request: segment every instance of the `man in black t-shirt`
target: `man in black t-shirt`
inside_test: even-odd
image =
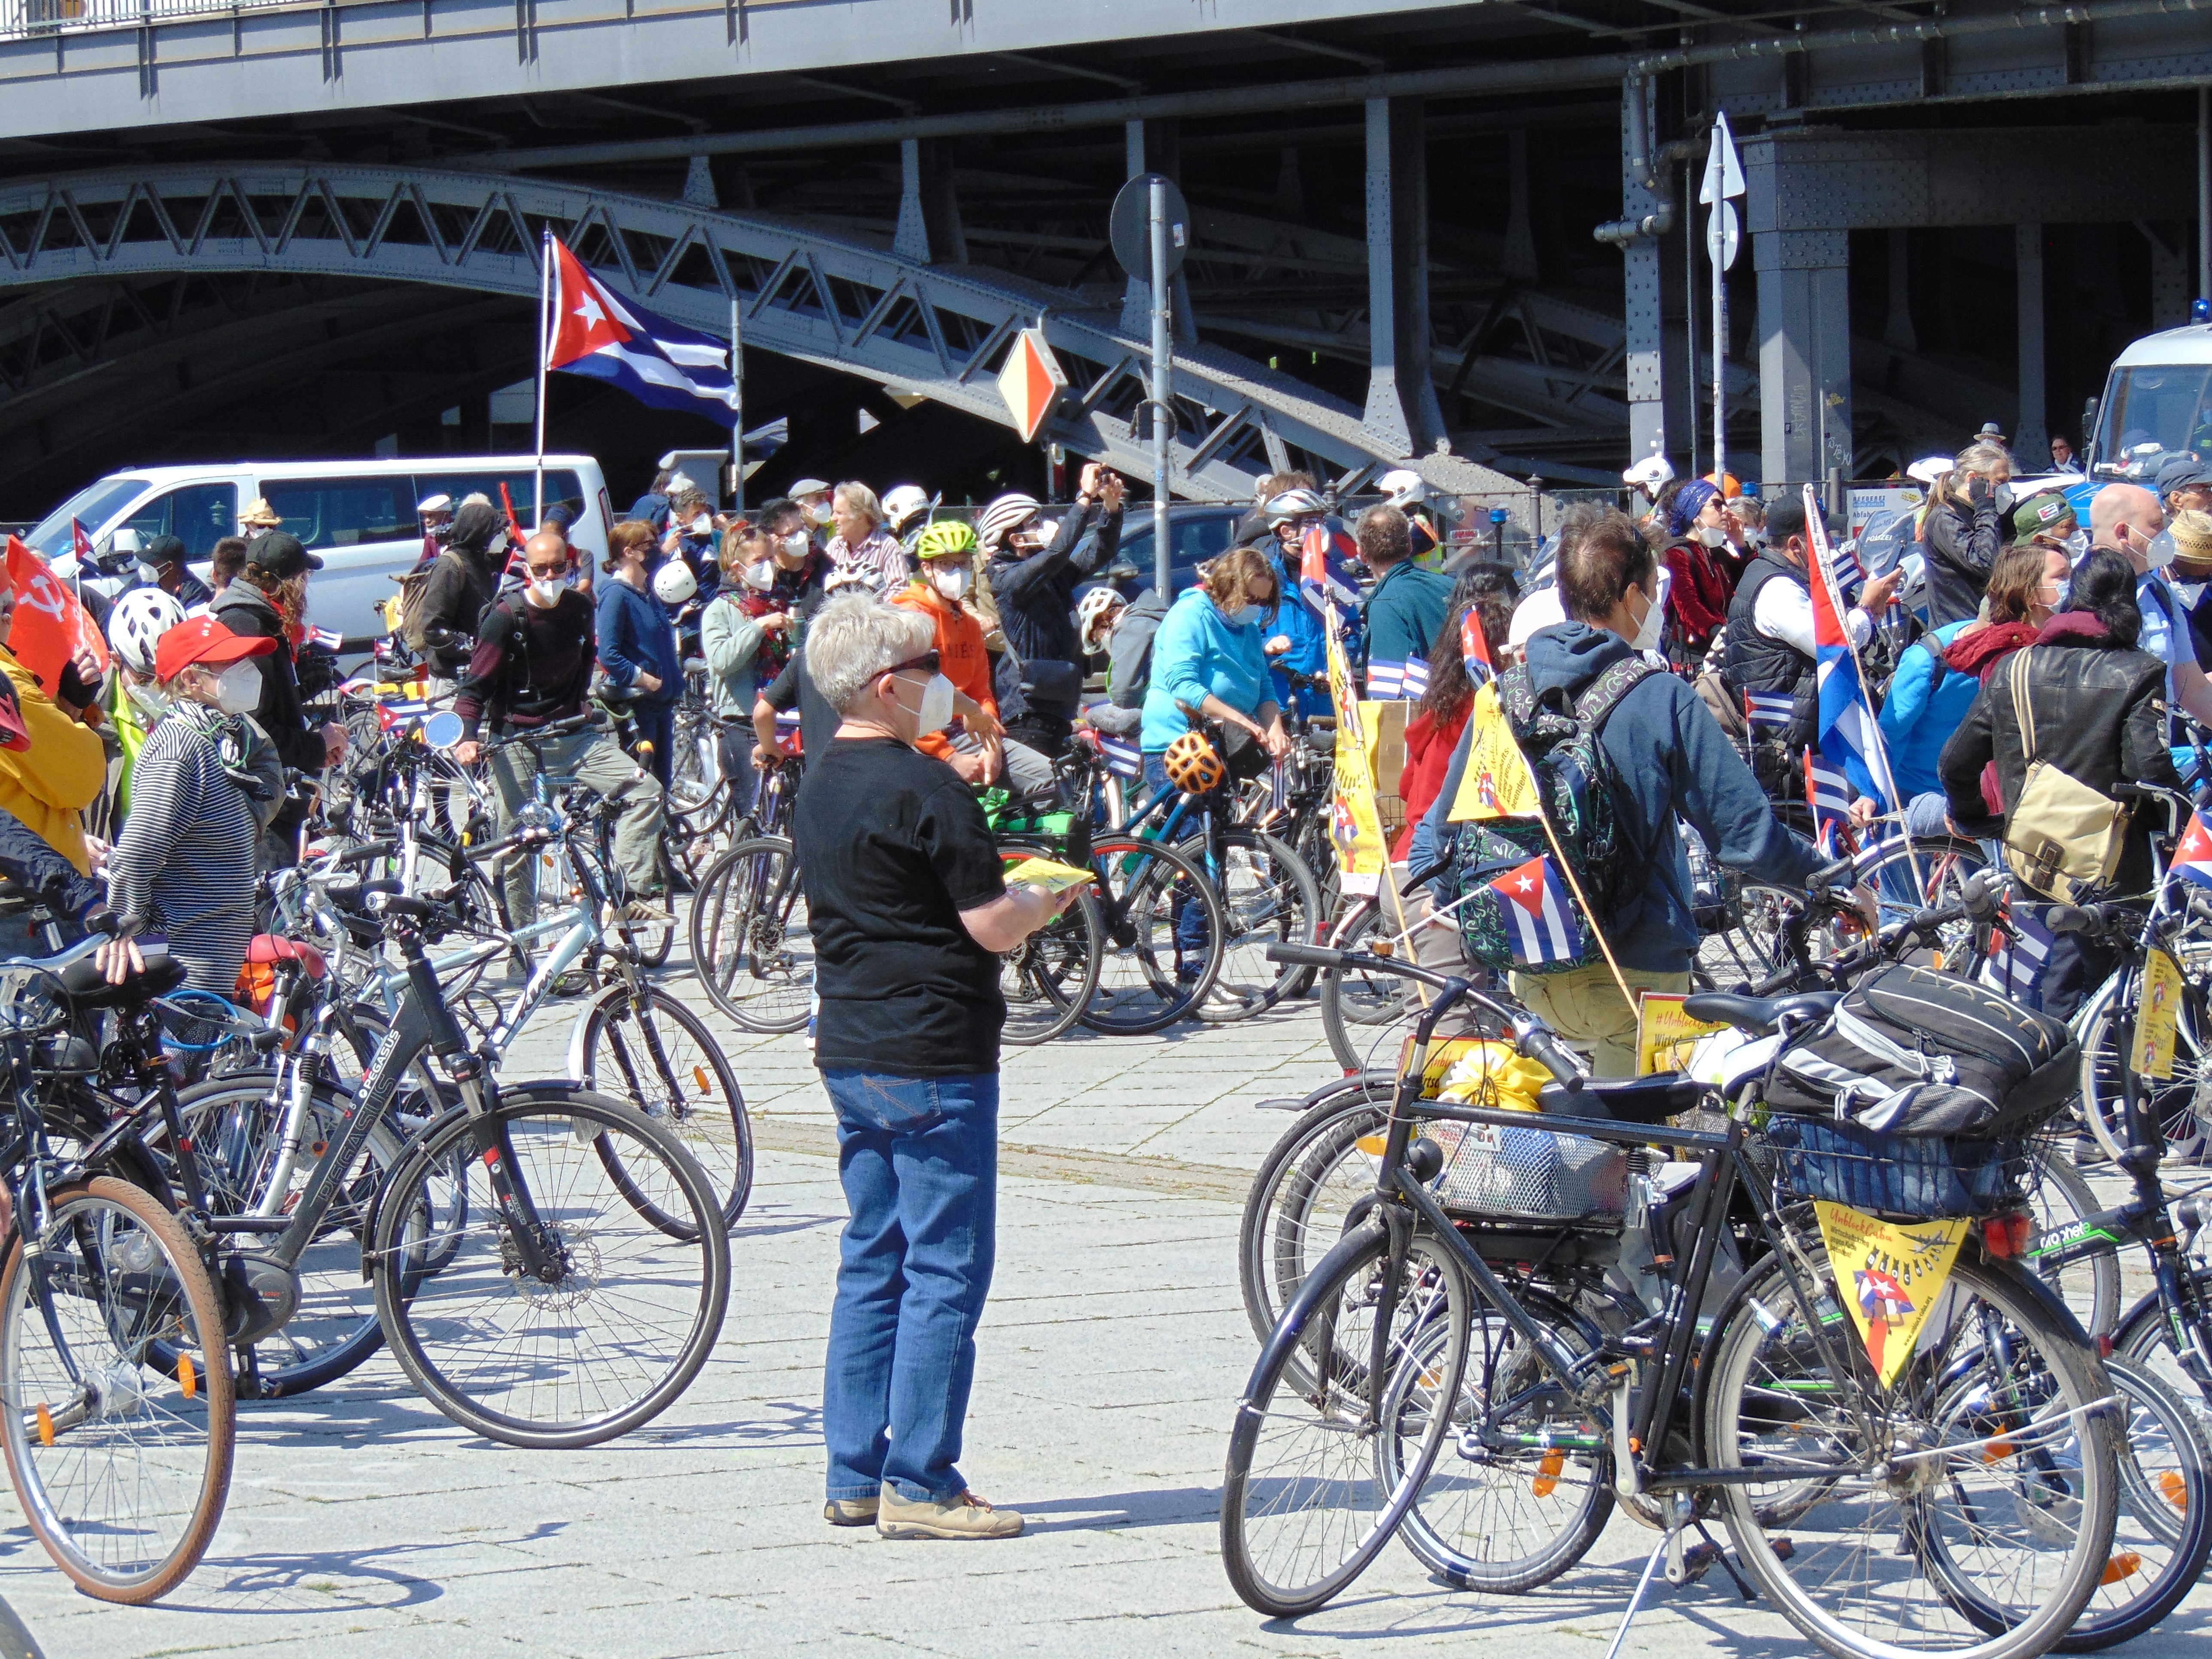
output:
[[[808,676],[842,721],[825,746],[811,744],[793,825],[816,951],[816,1062],[837,1115],[842,1182],[849,1204],[825,1370],[824,1430],[830,1459],[825,1517],[836,1525],[872,1524],[887,1538],[995,1538],[1018,1534],[1023,1517],[992,1508],[969,1492],[956,1467],[975,1364],[975,1340],[994,1263],[1000,1032],[1005,1018],[999,957],[1059,915],[1066,896],[1004,884],[999,854],[975,796],[949,765],[913,747],[951,717],[951,683],[936,671],[933,623],[923,614],[858,596],[831,599],[815,617],[805,641]]]

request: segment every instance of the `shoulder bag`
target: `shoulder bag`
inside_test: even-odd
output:
[[[2011,874],[2035,891],[2062,902],[2072,902],[2084,890],[2110,882],[2124,848],[2130,815],[2118,803],[2037,756],[2038,743],[2028,684],[2029,647],[2015,653],[2005,668],[2027,769],[2020,795],[2007,819],[2003,842]]]

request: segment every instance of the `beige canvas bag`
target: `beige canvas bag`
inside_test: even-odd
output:
[[[2124,850],[2130,816],[2119,804],[2037,756],[2037,738],[2027,686],[2029,648],[2022,648],[2005,665],[2027,770],[2021,793],[2007,819],[2003,844],[2010,872],[2031,889],[2062,902],[2072,902],[2082,890],[2110,882]]]

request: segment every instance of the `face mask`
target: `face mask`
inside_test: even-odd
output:
[[[811,541],[808,534],[804,529],[793,532],[782,539],[781,550],[784,556],[794,560],[801,559],[808,550]]]
[[[818,526],[826,526],[831,523],[834,516],[832,505],[826,503],[809,503],[803,507],[804,514],[809,522]]]
[[[2171,589],[2187,608],[2194,610],[2208,586],[2204,580],[2188,582],[2173,582],[2170,584]]]
[[[259,704],[262,689],[260,671],[251,660],[233,663],[222,670],[216,680],[216,705],[223,714],[234,716],[251,713]]]
[[[764,592],[773,587],[776,574],[772,562],[763,561],[745,566],[741,569],[740,579],[744,585],[756,591]]]
[[[2170,532],[2162,531],[2149,540],[2146,547],[2145,554],[2148,568],[2151,570],[2161,569],[2171,563],[2176,556],[2176,546]]]
[[[2000,513],[2008,513],[2014,504],[2014,494],[2010,484],[2007,483],[1996,485],[1991,496]]]
[[[931,568],[928,573],[929,579],[938,592],[948,601],[957,603],[968,590],[972,573],[966,567],[957,567],[945,569]]]
[[[2090,543],[2087,532],[2078,528],[2063,537],[2063,544],[2073,562],[2079,562],[2088,551]]]
[[[690,533],[696,538],[704,538],[710,535],[713,526],[711,516],[702,512],[692,520],[690,528]]]
[[[1708,549],[1718,548],[1725,544],[1727,538],[1725,526],[1700,525],[1692,527],[1692,534],[1694,540]]]
[[[1249,627],[1259,620],[1262,613],[1259,605],[1249,602],[1225,614],[1224,619],[1230,627],[1240,629]]]
[[[528,586],[531,594],[540,601],[550,605],[567,591],[570,585],[570,578],[564,574],[556,576],[529,579]]]
[[[924,687],[917,718],[917,735],[928,735],[943,730],[951,721],[954,708],[955,688],[950,679],[941,673],[933,674]]]
[[[1664,620],[1664,608],[1662,599],[1653,598],[1639,588],[1635,591],[1647,601],[1648,607],[1636,633],[1630,641],[1632,648],[1639,652],[1654,649],[1659,645]]]
[[[170,700],[156,685],[150,683],[142,684],[133,680],[125,680],[125,690],[131,702],[150,720],[157,720],[168,712]]]
[[[135,567],[138,580],[144,585],[150,586],[160,586],[163,567],[137,561]]]

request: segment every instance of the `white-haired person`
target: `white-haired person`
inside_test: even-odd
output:
[[[991,830],[971,789],[949,765],[915,747],[951,718],[954,687],[939,668],[931,617],[856,594],[832,599],[811,621],[805,646],[806,672],[841,721],[823,753],[810,751],[793,819],[817,956],[815,1060],[836,1115],[841,1177],[848,1205],[825,1367],[823,1427],[828,1455],[826,1519],[835,1525],[873,1525],[887,1538],[997,1538],[1019,1534],[1023,1518],[977,1499],[957,1468],[975,1360],[975,1340],[994,1264],[1000,1036],[1006,1013],[998,957],[1058,915],[1066,896],[1006,884]]]
[[[836,532],[825,550],[837,573],[860,575],[872,592],[885,598],[903,587],[912,574],[907,551],[885,526],[885,510],[872,490],[865,483],[849,481],[837,484],[832,493],[832,520]]]

